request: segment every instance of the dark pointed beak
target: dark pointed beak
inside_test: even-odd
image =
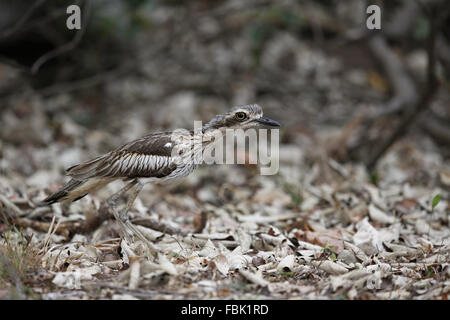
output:
[[[267,126],[278,127],[280,127],[280,124],[277,122],[271,119],[265,117],[261,117],[255,120],[255,121]]]

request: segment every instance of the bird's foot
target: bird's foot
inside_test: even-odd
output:
[[[127,214],[127,210],[121,210],[116,218],[119,222],[122,228],[126,240],[130,243],[134,242],[132,237],[135,236],[140,240],[147,246],[150,251],[152,255],[156,257],[158,253],[158,249],[154,245],[153,243],[149,241],[135,225],[131,223]]]
[[[152,242],[147,239],[137,227],[128,220],[122,223],[124,223],[124,228],[128,231],[130,232],[140,240],[147,246],[151,253],[154,257],[157,257],[159,251]]]

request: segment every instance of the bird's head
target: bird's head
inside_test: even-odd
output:
[[[263,116],[263,110],[259,105],[255,104],[250,104],[252,105],[237,106],[232,109],[228,112],[224,114],[215,116],[212,120],[203,127],[203,131],[215,130],[236,129],[241,129],[245,130],[251,128],[277,127],[281,127],[279,123]]]

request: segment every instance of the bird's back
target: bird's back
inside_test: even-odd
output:
[[[107,153],[85,162],[72,166],[66,170],[66,174],[73,178],[59,190],[42,201],[41,205],[47,205],[55,202],[66,201],[75,201],[117,179],[141,179],[146,182],[164,182],[183,177],[189,174],[194,170],[195,166],[193,162],[185,161],[180,161],[181,157],[172,155],[173,148],[176,146],[176,141],[173,141],[173,132],[163,132],[159,133],[153,133],[127,143]]]

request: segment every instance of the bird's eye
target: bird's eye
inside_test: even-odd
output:
[[[235,118],[239,121],[244,121],[247,117],[246,113],[244,112],[238,112],[235,114]]]

